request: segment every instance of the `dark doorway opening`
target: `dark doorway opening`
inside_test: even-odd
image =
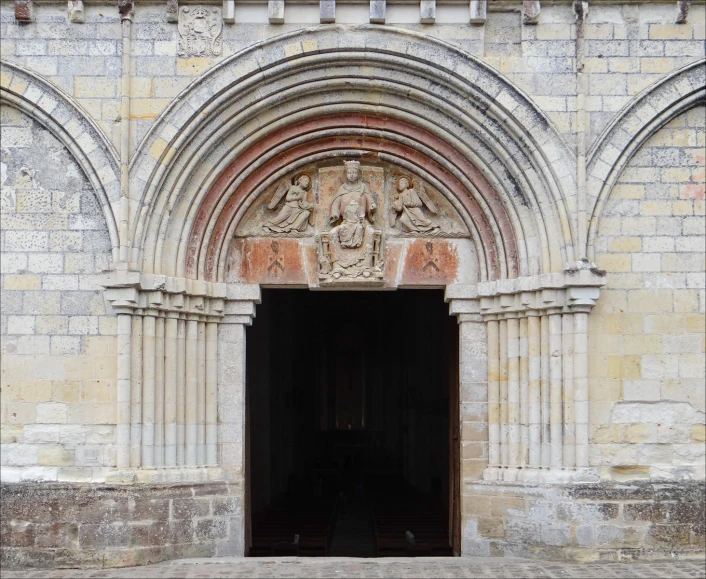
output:
[[[455,319],[449,315],[441,290],[400,290],[392,292],[314,292],[306,290],[265,289],[253,326],[247,329],[247,504],[249,524],[246,541],[249,555],[354,556],[451,556],[458,523],[458,331]]]

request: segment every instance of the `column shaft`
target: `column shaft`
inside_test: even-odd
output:
[[[529,386],[528,390],[529,406],[528,418],[529,428],[529,465],[536,468],[541,466],[541,348],[540,321],[539,316],[531,316],[527,318],[528,326],[528,372]]]
[[[131,414],[130,402],[131,398],[131,347],[132,323],[130,314],[118,314],[117,319],[118,330],[117,341],[117,414],[116,437],[116,463],[118,468],[130,467],[130,448]]]
[[[164,466],[176,466],[176,452],[177,384],[177,319],[168,317],[165,321],[165,390],[164,413]]]
[[[206,407],[205,403],[206,399],[206,324],[203,322],[198,322],[198,341],[197,345],[198,349],[197,384],[197,446],[196,450],[197,464],[201,465],[205,464],[205,451]]]
[[[500,462],[500,374],[499,325],[497,321],[492,320],[487,323],[488,349],[488,414],[489,454],[489,466],[498,466]]]
[[[576,312],[574,316],[574,374],[576,445],[576,467],[585,468],[589,466],[589,407],[588,396],[589,392],[588,375],[588,314],[584,312]]]
[[[197,465],[197,422],[198,418],[197,405],[198,373],[198,322],[190,319],[186,324],[186,360],[185,369],[186,373],[185,418],[185,465]]]
[[[575,468],[575,421],[574,398],[574,375],[573,371],[574,353],[574,313],[562,315],[562,350],[563,372],[563,432],[564,436],[563,443],[563,466],[567,468]]]
[[[540,373],[541,419],[541,439],[542,443],[541,462],[542,467],[548,468],[551,464],[551,454],[550,407],[550,371],[551,361],[549,321],[549,316],[543,315],[540,320],[540,360],[541,364]]]
[[[529,400],[529,354],[528,331],[528,321],[526,317],[519,320],[519,359],[520,381],[520,465],[527,465],[529,460],[529,419],[530,415]]]
[[[177,465],[185,465],[185,424],[186,388],[186,324],[185,320],[179,319],[177,322],[177,355],[176,362],[177,366],[176,383],[176,457]]]
[[[509,463],[509,442],[508,419],[508,341],[507,320],[500,320],[499,325],[500,377],[500,430],[501,452],[501,465],[506,467]]]
[[[507,336],[508,344],[507,348],[508,360],[508,422],[509,444],[509,466],[518,466],[520,463],[520,383],[519,360],[519,319],[507,319]]]
[[[141,466],[141,445],[142,423],[142,383],[143,345],[142,316],[134,315],[132,319],[131,362],[131,434],[130,467],[137,467]]]
[[[218,381],[218,362],[217,358],[218,338],[218,324],[214,322],[210,322],[206,324],[206,406],[205,410],[206,422],[206,464],[213,465],[217,464],[217,403]]]
[[[164,318],[158,317],[155,321],[155,424],[154,447],[154,466],[164,466],[164,427],[165,395],[165,347]]]
[[[142,403],[142,458],[141,462],[143,467],[152,468],[154,464],[155,406],[155,316],[144,316],[143,321],[143,377],[142,384],[143,388]]]
[[[550,465],[555,468],[562,466],[563,457],[562,442],[562,430],[563,426],[562,415],[562,320],[561,314],[551,314],[549,318],[550,381],[550,434],[551,456]]]

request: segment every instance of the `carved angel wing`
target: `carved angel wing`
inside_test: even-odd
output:
[[[438,209],[437,207],[427,194],[426,190],[423,184],[420,181],[417,193],[422,201],[432,214],[438,214]]]
[[[284,196],[288,190],[290,185],[288,181],[284,180],[279,186],[273,196],[268,206],[268,210],[274,210]]]

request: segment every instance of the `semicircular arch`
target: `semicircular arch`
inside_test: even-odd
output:
[[[51,83],[32,71],[20,65],[2,60],[0,64],[0,100],[20,110],[49,130],[69,151],[81,168],[91,184],[101,206],[110,238],[114,262],[118,260],[119,242],[119,233],[115,216],[120,198],[120,174],[118,157],[112,145],[95,123],[72,98]]]
[[[625,106],[621,111],[605,129],[589,153],[587,171],[587,190],[589,195],[590,211],[587,244],[587,255],[590,260],[594,260],[594,244],[597,234],[601,217],[612,190],[621,174],[635,154],[648,139],[674,118],[697,105],[706,103],[706,60],[702,60],[684,66],[646,89]]]
[[[415,169],[435,181],[452,203],[464,208],[484,263],[482,279],[497,279],[557,271],[573,258],[575,224],[571,222],[576,195],[573,155],[551,123],[524,94],[493,69],[453,46],[412,32],[387,27],[365,26],[347,28],[344,35],[336,25],[283,34],[228,58],[186,89],[158,119],[133,157],[131,191],[139,192],[131,201],[131,263],[147,272],[215,280],[223,279],[223,258],[234,224],[255,191],[262,191],[265,183],[290,164],[332,149],[339,136],[347,143],[337,149],[367,151],[412,163]]]

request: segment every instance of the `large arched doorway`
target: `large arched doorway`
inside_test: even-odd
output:
[[[249,510],[248,554],[258,556],[293,554],[305,556],[402,556],[410,554],[441,556],[461,552],[457,537],[454,546],[453,527],[459,521],[458,480],[458,330],[439,290],[411,290],[360,292],[312,292],[305,290],[265,289],[255,322],[247,331],[247,460],[248,482],[246,500]]]

